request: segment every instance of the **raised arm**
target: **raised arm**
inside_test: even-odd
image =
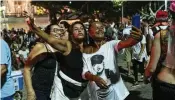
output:
[[[133,26],[132,28],[136,31],[131,30],[131,34],[129,38],[127,40],[121,41],[117,44],[115,45],[115,49],[117,52],[123,49],[123,48],[127,48],[132,46],[136,44],[142,40],[142,34],[141,30]]]
[[[66,55],[70,53],[69,52],[71,51],[72,46],[70,42],[71,41],[65,40],[60,40],[51,36],[47,34],[43,31],[38,28],[33,22],[31,18],[27,18],[27,20],[26,20],[28,25],[30,29],[45,41],[51,45],[53,47],[59,51]]]

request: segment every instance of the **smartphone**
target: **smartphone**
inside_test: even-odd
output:
[[[139,14],[135,14],[132,18],[132,25],[138,28],[140,28],[141,23],[140,22],[140,15]]]

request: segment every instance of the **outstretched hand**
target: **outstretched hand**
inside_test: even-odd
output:
[[[32,30],[34,25],[34,20],[33,15],[29,15],[25,10],[23,13],[26,18],[25,21],[26,21],[28,26],[29,26],[30,30]]]
[[[115,46],[115,51],[118,52],[124,48],[127,48],[132,46],[136,44],[142,40],[143,36],[142,35],[142,31],[134,26],[132,26],[132,30],[129,32],[131,32],[130,36],[127,40],[121,41],[117,44]]]

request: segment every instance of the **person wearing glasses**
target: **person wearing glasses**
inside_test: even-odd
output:
[[[87,34],[85,26],[80,22],[78,21],[73,22],[69,28],[69,40],[65,40],[57,39],[56,38],[49,35],[39,29],[34,23],[32,18],[30,17],[29,16],[26,20],[27,23],[30,29],[41,38],[46,42],[59,51],[59,54],[56,55],[60,64],[59,69],[57,73],[58,78],[55,78],[54,81],[54,87],[52,91],[51,92],[51,99],[54,100],[77,100],[81,99],[84,100],[88,100],[88,97],[87,92],[83,92],[86,90],[87,83],[87,80],[84,80],[82,76],[83,66],[82,53],[83,51],[84,41],[88,40],[87,39]],[[59,24],[63,23],[63,22],[60,21]],[[66,28],[66,25],[64,24],[65,26]]]
[[[27,94],[27,100],[50,100],[50,96],[51,88],[53,83],[55,70],[56,66],[56,60],[58,59],[55,59],[54,54],[59,51],[54,49],[50,46],[50,45],[44,42],[40,42],[35,45],[29,55],[25,64],[24,71],[24,78],[26,86]],[[63,27],[65,26],[61,24],[59,25],[55,24],[51,24],[46,27],[45,31],[49,36],[54,37],[61,40],[68,40],[68,32],[66,28]],[[33,74],[31,74],[31,70],[34,69],[33,72]]]

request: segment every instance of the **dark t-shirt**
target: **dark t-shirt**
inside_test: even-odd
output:
[[[72,49],[69,55],[65,56],[59,53],[57,55],[58,59],[60,63],[60,70],[69,77],[79,82],[83,82],[86,80],[83,80],[82,75],[83,66],[82,53],[79,48],[75,49]],[[59,73],[58,74],[59,76]]]
[[[79,48],[75,48],[77,49],[72,49],[69,55],[65,56],[59,53],[57,56],[60,63],[60,70],[66,75],[70,78],[74,80],[85,84],[81,86],[78,86],[65,80],[59,75],[59,70],[57,73],[58,76],[61,80],[62,81],[63,89],[65,95],[70,98],[75,98],[79,97],[81,93],[82,93],[86,86],[87,81],[82,78],[83,65],[82,54],[82,53]]]

